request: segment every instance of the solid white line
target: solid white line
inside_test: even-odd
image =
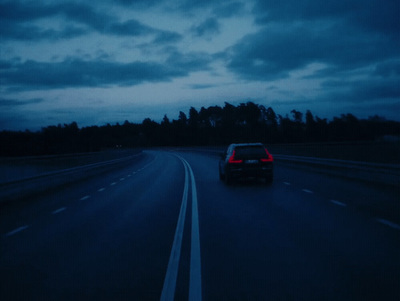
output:
[[[164,281],[163,288],[160,300],[174,300],[175,291],[178,272],[183,234],[186,212],[187,205],[189,184],[188,173],[186,165],[184,163],[185,175],[184,189],[183,193],[181,206],[176,229],[173,243],[167,269],[166,275]]]
[[[306,190],[308,189],[304,189],[301,191],[312,194],[313,192],[314,191]]]
[[[197,194],[196,185],[194,175],[189,163],[185,160],[186,163],[190,172],[192,185],[192,220],[191,243],[190,271],[189,288],[189,300],[192,301],[196,300],[200,301],[202,300],[201,279],[201,256],[200,247],[199,224],[198,211]]]
[[[288,182],[283,182],[284,184],[289,186],[290,185],[292,184]]]
[[[30,226],[26,225],[15,229],[14,230],[7,233],[6,236],[10,236],[15,235],[15,234],[24,230],[28,228]]]
[[[377,218],[376,221],[378,221],[378,222],[388,226],[397,230],[400,230],[400,225],[397,224],[393,222],[389,221],[385,219]]]
[[[348,205],[339,201],[334,200],[330,200],[330,202],[334,204],[340,206],[345,207]]]
[[[62,207],[52,212],[52,214],[57,214],[67,209],[65,208],[67,207]]]
[[[91,196],[87,195],[83,197],[79,200],[83,201],[89,199],[90,197]]]
[[[104,187],[99,189],[98,188],[98,192],[102,192],[106,189]]]

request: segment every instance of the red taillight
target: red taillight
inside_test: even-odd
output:
[[[228,159],[228,163],[242,163],[243,161],[244,160],[236,159],[235,158],[235,152],[234,150],[232,156]]]
[[[267,153],[267,158],[263,158],[259,160],[262,162],[273,162],[273,156],[270,154],[269,153],[267,149],[265,149],[266,155]]]

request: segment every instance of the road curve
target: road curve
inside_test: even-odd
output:
[[[271,185],[256,181],[244,181],[228,186],[218,180],[217,157],[193,152],[147,151],[141,161],[133,162],[120,169],[75,183],[15,204],[10,203],[0,206],[0,300],[400,300],[400,227],[398,221],[378,210],[367,209],[359,205],[395,202],[399,199],[399,192],[391,188],[377,187],[330,176],[277,165],[275,169],[275,182]]]

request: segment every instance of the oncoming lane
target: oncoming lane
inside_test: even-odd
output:
[[[28,203],[12,206],[1,213],[4,218],[1,224],[0,300],[30,299],[53,300],[85,300],[89,299],[104,300],[159,300],[160,298],[182,199],[182,193],[189,170],[176,156],[165,152],[147,152],[146,160],[139,164],[122,169],[95,179],[91,179],[42,196]],[[177,296],[185,295],[186,290],[178,283]],[[183,241],[185,250],[189,235],[185,231]],[[193,174],[190,175],[193,180],[191,189],[195,195]]]

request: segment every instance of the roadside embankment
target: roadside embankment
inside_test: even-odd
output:
[[[139,159],[142,155],[141,150],[130,150],[128,151],[114,151],[85,154],[37,157],[13,158],[10,160],[3,158],[0,161],[0,203],[12,200],[19,199],[67,184],[123,166],[128,162]]]

